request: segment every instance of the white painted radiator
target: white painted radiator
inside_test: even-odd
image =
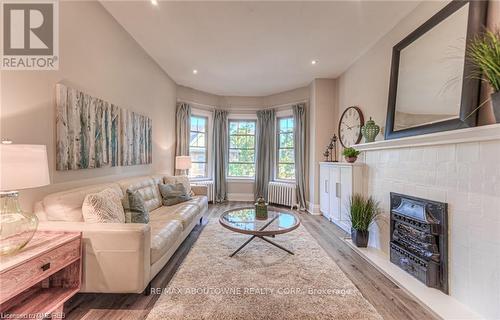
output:
[[[269,203],[271,203],[289,206],[293,209],[295,207],[299,208],[297,203],[296,188],[296,183],[276,182],[274,181],[269,183],[268,190],[268,199]]]
[[[208,201],[214,203],[215,201],[214,182],[212,181],[192,181],[191,183],[192,185],[196,185],[207,186],[207,193]]]

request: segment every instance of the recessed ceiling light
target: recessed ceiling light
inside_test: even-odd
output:
[[[158,0],[151,0],[151,3],[156,6],[158,5]]]
[[[312,60],[311,63],[312,65],[316,65],[318,62],[318,60]]]
[[[197,74],[198,72],[198,70],[197,69],[193,69],[192,73],[193,71],[193,74]]]

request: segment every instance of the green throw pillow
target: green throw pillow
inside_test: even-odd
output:
[[[177,183],[175,184],[160,184],[159,187],[163,200],[163,206],[169,206],[174,205],[183,202],[188,201],[192,199],[187,193],[186,189],[182,183]]]
[[[149,223],[149,212],[147,208],[143,197],[137,190],[135,191],[127,190],[127,194],[129,202],[130,220],[131,223]]]

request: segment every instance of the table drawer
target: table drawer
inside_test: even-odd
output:
[[[58,271],[72,261],[80,257],[80,239],[76,239],[68,242],[53,250],[31,259],[23,264],[6,271],[0,275],[0,303],[7,301],[7,300],[37,283],[52,274]]]

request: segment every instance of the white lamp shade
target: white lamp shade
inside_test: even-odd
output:
[[[186,170],[190,169],[192,164],[191,157],[189,156],[176,156],[176,164],[175,162],[176,169],[181,170]]]
[[[32,145],[10,144],[0,144],[0,190],[5,191],[13,191],[22,189],[40,187],[50,184],[50,180],[46,147],[45,145]]]

